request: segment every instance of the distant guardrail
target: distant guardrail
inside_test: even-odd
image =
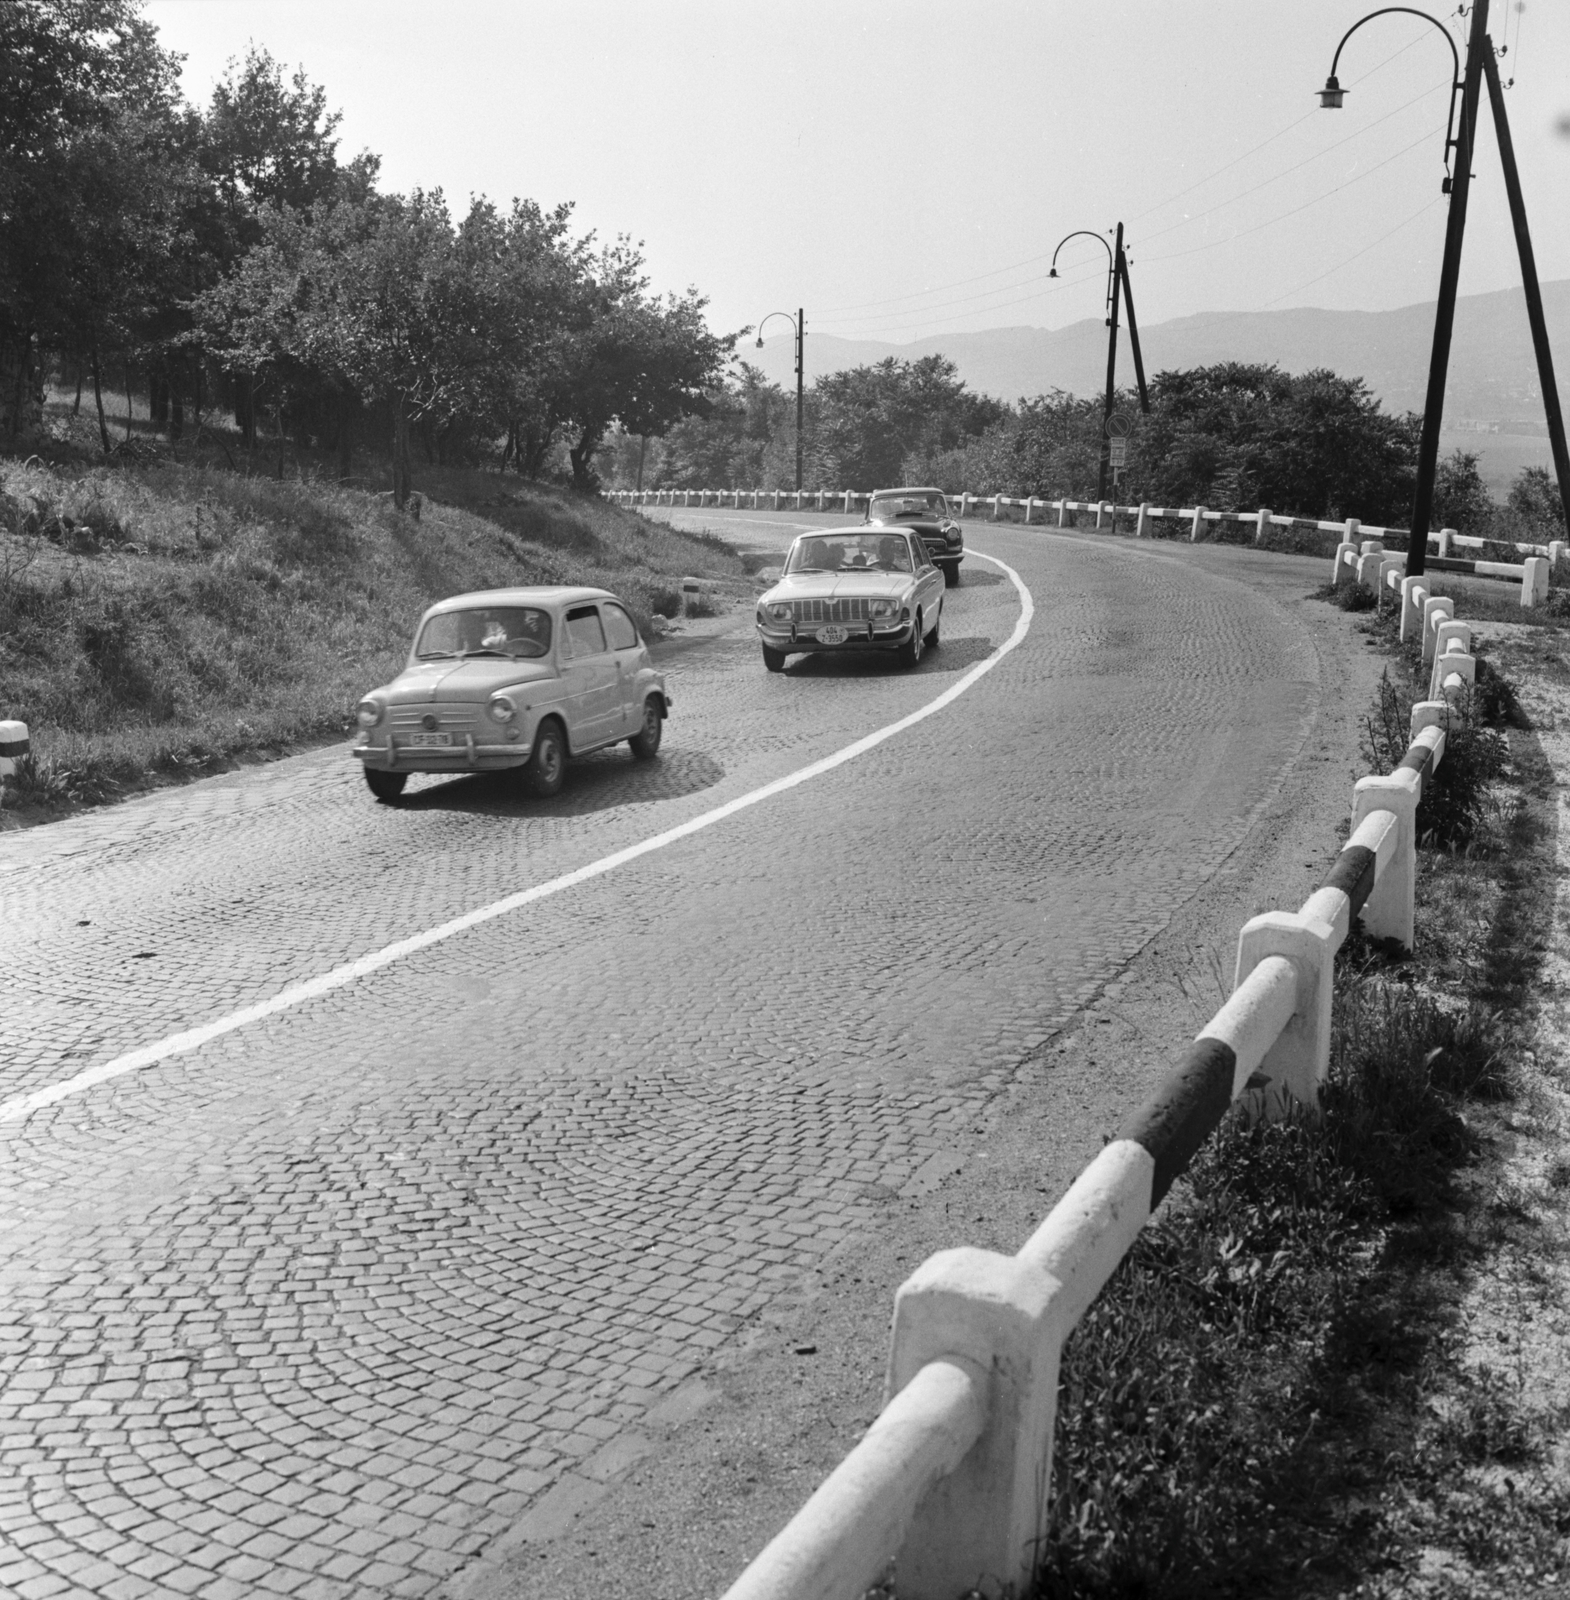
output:
[[[1159,520],[1186,523],[1190,542],[1198,542],[1208,525],[1231,524],[1253,528],[1253,543],[1262,544],[1268,529],[1301,529],[1340,534],[1344,543],[1409,537],[1408,530],[1364,525],[1356,517],[1335,521],[1279,514],[1271,510],[1228,511],[1197,507],[1161,507],[1142,502],[1136,505],[1035,497],[981,496],[965,492],[948,497],[963,518],[970,518],[979,507],[989,508],[992,521],[1012,521],[1017,510],[1020,522],[1030,526],[1053,512],[1058,527],[1076,526],[1079,515],[1094,517],[1093,528],[1116,530],[1119,517],[1131,521],[1134,537],[1150,537],[1150,523]],[[611,491],[607,497],[622,506],[655,505],[836,512],[848,515],[869,503],[872,494],[860,491],[662,490],[654,491]],[[1566,540],[1540,544],[1487,540],[1446,528],[1427,536],[1438,555],[1428,561],[1434,568],[1523,583],[1522,606],[1538,605],[1547,592],[1525,582],[1524,564],[1460,560],[1450,554],[1456,549],[1483,549],[1501,542],[1525,557],[1542,557],[1554,571],[1570,549]]]

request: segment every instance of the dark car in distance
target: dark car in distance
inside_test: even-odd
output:
[[[952,514],[945,495],[938,489],[930,487],[903,487],[876,491],[871,495],[865,522],[919,532],[931,561],[942,571],[946,586],[953,587],[959,584],[960,565],[964,556],[964,542],[959,522]]]

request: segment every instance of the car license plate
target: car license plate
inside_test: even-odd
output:
[[[827,644],[843,644],[848,637],[846,627],[835,625],[830,626],[822,627],[817,630],[817,638],[819,642]]]
[[[407,743],[412,748],[448,747],[452,745],[452,734],[444,732],[431,733],[419,732],[409,735]]]

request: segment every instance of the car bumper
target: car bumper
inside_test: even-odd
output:
[[[784,654],[825,651],[829,652],[862,651],[897,648],[911,640],[915,624],[907,622],[881,629],[869,623],[844,624],[848,636],[842,642],[832,643],[819,640],[813,628],[755,626],[761,645]]]
[[[529,759],[530,749],[526,743],[486,744],[467,740],[449,747],[412,747],[382,743],[356,744],[350,754],[367,766],[389,771],[426,772],[495,771],[523,765]]]

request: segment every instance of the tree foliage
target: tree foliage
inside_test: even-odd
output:
[[[0,6],[0,407],[0,425],[16,436],[37,425],[48,363],[90,365],[96,391],[102,367],[141,374],[156,413],[216,389],[232,406],[248,443],[265,416],[280,436],[337,440],[341,470],[348,472],[353,426],[367,418],[391,440],[396,498],[407,497],[415,434],[432,454],[500,455],[502,465],[537,474],[564,447],[579,485],[594,483],[594,456],[612,427],[659,435],[686,416],[706,411],[730,341],[708,331],[701,295],[653,296],[638,246],[571,235],[571,209],[515,200],[506,212],[481,199],[455,224],[441,193],[379,193],[377,157],[367,152],[343,162],[326,90],[254,46],[230,67],[201,112],[180,100],[176,58],[163,50],[135,0],[5,0]]]

